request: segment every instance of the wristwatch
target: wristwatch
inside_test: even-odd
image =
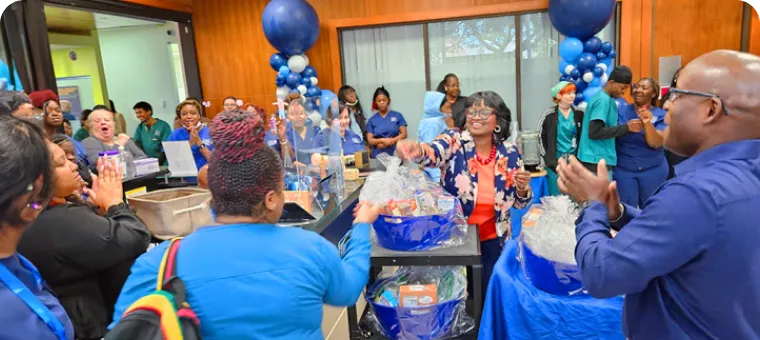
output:
[[[205,149],[207,146],[206,147],[205,143],[201,143],[198,147],[200,149]]]

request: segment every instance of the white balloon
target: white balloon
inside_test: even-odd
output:
[[[308,118],[312,120],[312,126],[318,127],[321,124],[322,118],[321,114],[317,111],[316,110],[309,114]]]
[[[305,55],[296,55],[291,57],[290,57],[288,61],[288,66],[291,72],[299,73],[303,72],[303,71],[308,64],[308,62]]]
[[[278,99],[283,99],[287,98],[289,91],[290,93],[290,88],[287,86],[281,86],[283,87],[279,87],[276,91],[276,95]]]
[[[568,65],[565,69],[565,73],[566,75],[570,75],[573,70],[575,70],[575,66],[573,65]]]
[[[588,72],[583,75],[583,80],[588,83],[589,83],[594,80],[594,76],[592,72]]]
[[[307,91],[307,87],[304,85],[299,85],[297,88],[297,90],[302,94],[300,95],[305,95]]]
[[[583,102],[576,107],[582,111],[585,111],[588,105],[587,102]]]
[[[310,59],[305,54],[301,55],[304,57],[306,61],[306,62],[307,67],[310,63]]]
[[[601,86],[604,87],[607,83],[609,79],[608,75],[605,72],[601,78]]]
[[[607,70],[607,65],[604,63],[600,63],[595,66],[600,67],[606,72]]]
[[[318,85],[318,79],[316,77],[312,77],[311,80],[311,85],[314,86]]]

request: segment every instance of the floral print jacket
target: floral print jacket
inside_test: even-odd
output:
[[[475,206],[475,201],[477,197],[478,183],[477,164],[474,139],[468,131],[460,132],[456,130],[448,130],[431,142],[422,144],[423,156],[419,163],[425,166],[441,168],[441,184],[446,191],[459,198],[465,215],[468,219]],[[496,232],[501,240],[511,238],[510,208],[522,209],[528,206],[532,200],[532,191],[525,197],[519,197],[514,183],[514,175],[522,166],[522,159],[516,147],[512,143],[505,141],[497,145],[497,153],[493,164],[495,168],[494,174],[495,196]]]

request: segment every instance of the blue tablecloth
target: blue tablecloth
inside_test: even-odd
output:
[[[622,333],[622,312],[623,298],[597,299],[586,295],[574,296],[555,296],[537,289],[527,280],[517,259],[518,245],[517,240],[509,240],[505,245],[502,253],[494,268],[494,272],[489,284],[479,332],[478,340],[533,340],[544,339],[548,340],[573,339],[581,340],[592,339],[608,339],[612,340],[625,339]]]
[[[531,179],[531,187],[534,197],[532,204],[540,203],[542,197],[550,195],[546,176],[541,176],[539,177],[535,177]],[[523,209],[516,209],[512,208],[510,212],[512,231],[511,238],[515,239],[519,236],[521,229],[521,223],[523,215],[529,210],[529,206]]]

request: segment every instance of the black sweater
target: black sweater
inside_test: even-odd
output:
[[[543,157],[545,166],[551,170],[556,171],[556,166],[558,165],[557,146],[559,107],[555,105],[544,112],[539,121],[538,129],[540,138],[539,143],[540,150]],[[577,131],[577,136],[581,136],[584,114],[582,111],[573,109],[574,115],[574,119]]]
[[[113,315],[113,306],[128,275],[131,265],[137,257],[145,252],[150,241],[150,234],[142,221],[123,204],[111,207],[103,218],[88,207],[70,204],[62,204],[45,209],[23,235],[17,250],[35,265],[58,298],[72,321],[78,339],[102,338]]]

